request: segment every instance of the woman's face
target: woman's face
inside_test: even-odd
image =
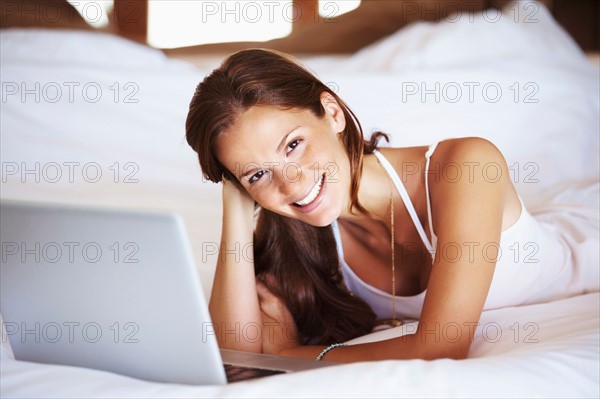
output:
[[[271,106],[254,106],[242,113],[233,125],[218,138],[216,145],[218,160],[235,175],[254,200],[262,207],[284,216],[300,220],[310,225],[322,227],[330,224],[349,206],[350,164],[339,133],[344,130],[346,122],[341,108],[332,96],[323,91],[321,101],[326,114],[320,119],[309,110],[284,110]]]

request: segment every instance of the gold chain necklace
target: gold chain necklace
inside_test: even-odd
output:
[[[379,322],[382,324],[386,324],[395,327],[399,326],[403,324],[403,320],[396,320],[396,311],[395,304],[396,306],[395,283],[395,240],[394,236],[395,232],[395,228],[394,219],[395,219],[393,198],[393,182],[391,182],[391,178],[385,169],[385,168],[378,159],[379,163],[388,177],[388,181],[390,185],[390,231],[391,229],[390,237],[390,241],[392,260],[392,319],[386,319]]]

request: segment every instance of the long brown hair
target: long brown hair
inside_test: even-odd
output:
[[[308,109],[317,117],[323,117],[325,112],[320,100],[320,94],[325,90],[339,103],[347,122],[342,138],[350,162],[351,182],[350,188],[351,210],[371,215],[358,201],[358,189],[361,176],[363,155],[373,152],[380,138],[390,139],[384,133],[376,132],[366,142],[359,120],[341,98],[292,57],[286,54],[266,49],[248,49],[232,54],[198,85],[191,101],[186,122],[186,136],[188,144],[197,152],[204,177],[213,182],[228,180],[245,190],[233,173],[223,166],[216,156],[216,142],[219,135],[230,127],[240,113],[255,105],[276,106],[283,109]],[[273,294],[281,298],[294,318],[301,344],[326,344],[343,341],[370,332],[374,325],[376,316],[366,303],[346,290],[339,268],[339,259],[331,226],[317,227],[261,209],[254,234],[254,251],[255,273]]]

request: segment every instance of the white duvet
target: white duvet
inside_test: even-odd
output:
[[[504,14],[455,18],[438,24],[415,23],[349,57],[304,57],[305,62],[341,95],[359,117],[367,134],[376,128],[391,133],[393,145],[423,145],[446,137],[481,136],[492,140],[505,154],[518,190],[532,214],[554,213],[557,227],[571,234],[574,259],[598,268],[599,73],[543,7],[523,5],[505,8]],[[196,155],[184,141],[184,121],[195,86],[209,70],[165,58],[162,53],[110,35],[86,32],[11,29],[0,32],[2,96],[0,115],[0,152],[2,164],[1,198],[178,211],[185,219],[206,297],[210,292],[216,256],[207,250],[220,236],[220,186],[202,181]],[[95,370],[14,361],[6,343],[2,344],[0,394],[4,397],[148,397],[391,396],[395,397],[600,396],[599,293],[591,293],[550,303],[484,312],[468,360],[390,361],[352,364],[222,386],[184,386],[151,383]],[[377,339],[410,332],[414,324],[360,338]]]

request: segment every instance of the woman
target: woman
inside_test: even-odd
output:
[[[378,131],[366,142],[357,118],[337,95],[291,57],[275,51],[254,48],[233,54],[199,84],[192,99],[186,125],[187,141],[198,154],[204,176],[214,182],[223,182],[223,225],[221,247],[209,306],[220,346],[224,348],[342,362],[385,359],[466,358],[483,309],[537,302],[581,292],[582,287],[570,281],[574,271],[567,266],[566,252],[560,242],[530,216],[512,184],[504,157],[490,141],[475,137],[444,140],[426,147],[377,149],[378,139],[389,137]],[[379,342],[347,346],[341,342],[369,332],[380,322],[395,325],[405,318],[419,318],[416,334]],[[255,205],[261,208],[255,227]],[[253,248],[253,257],[244,249]]]

